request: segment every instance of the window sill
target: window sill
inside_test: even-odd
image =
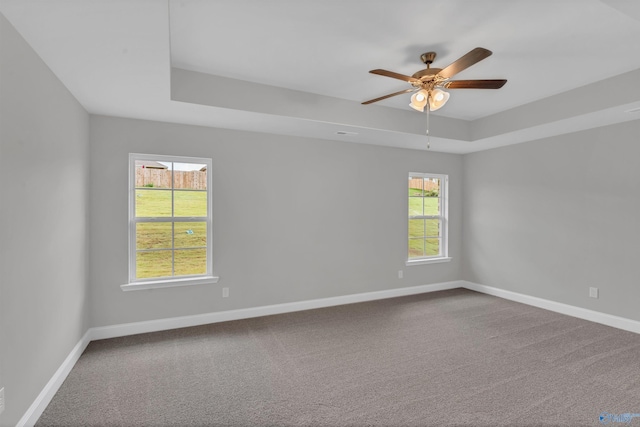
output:
[[[186,286],[210,284],[218,283],[219,277],[215,276],[207,276],[205,277],[177,279],[171,279],[152,281],[128,283],[120,286],[123,291],[128,291],[143,290]]]
[[[421,265],[438,263],[449,262],[453,259],[450,257],[439,257],[437,258],[423,259],[409,260],[405,262],[405,265],[408,266]]]

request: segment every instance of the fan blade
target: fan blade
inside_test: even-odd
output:
[[[450,78],[456,74],[471,66],[480,61],[486,58],[492,54],[492,52],[488,50],[483,48],[477,47],[466,54],[439,72],[438,75],[446,79]]]
[[[391,97],[410,92],[417,90],[418,89],[413,88],[412,89],[408,89],[394,93],[390,94],[377,98],[363,102],[362,101],[362,105],[366,105],[380,101]]]
[[[389,77],[405,81],[411,83],[415,82],[419,83],[421,82],[419,79],[401,74],[381,69],[377,69],[369,71],[370,73]]]
[[[492,80],[457,80],[445,82],[442,86],[448,89],[498,89],[505,85],[508,80],[500,79],[494,79]]]

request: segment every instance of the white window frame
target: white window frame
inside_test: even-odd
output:
[[[406,237],[407,259],[406,266],[446,262],[452,261],[448,254],[448,214],[449,208],[448,203],[449,199],[448,195],[449,179],[448,175],[444,174],[425,173],[409,172],[408,179],[417,178],[440,179],[440,188],[439,197],[440,199],[438,215],[423,215],[413,216],[407,215]],[[414,257],[409,256],[409,219],[438,219],[440,227],[440,237],[439,254],[430,256]],[[409,196],[407,191],[407,197],[406,201],[407,213],[409,213]]]
[[[212,159],[191,157],[148,154],[129,153],[129,181],[128,185],[129,221],[129,283],[120,286],[123,291],[206,284],[217,283],[219,278],[213,275],[213,269],[212,210],[213,206],[212,199]],[[135,213],[136,183],[136,173],[135,166],[136,162],[141,160],[168,162],[206,164],[207,170],[207,217],[136,217]],[[207,262],[207,272],[201,275],[179,276],[140,279],[136,277],[136,227],[137,223],[160,222],[195,222],[193,221],[206,222],[207,226],[206,250]]]

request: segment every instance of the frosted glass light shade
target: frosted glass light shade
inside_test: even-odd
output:
[[[409,105],[414,109],[418,111],[423,112],[428,100],[429,95],[426,90],[422,89],[411,96],[411,102]]]
[[[434,89],[431,94],[428,98],[430,111],[435,111],[439,109],[445,105],[449,98],[450,94],[446,92],[439,89]]]

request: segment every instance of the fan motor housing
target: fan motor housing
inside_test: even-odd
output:
[[[419,71],[413,74],[412,77],[418,79],[425,81],[423,80],[429,80],[434,78],[437,73],[438,73],[443,69],[439,68],[428,68]]]

